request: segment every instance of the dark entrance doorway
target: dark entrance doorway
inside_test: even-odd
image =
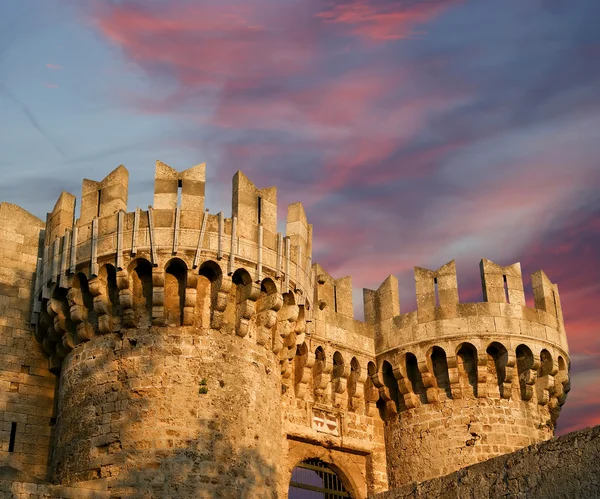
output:
[[[328,464],[318,459],[311,459],[301,462],[292,472],[292,476],[289,489],[288,499],[330,499],[351,498],[351,496],[346,490],[339,476],[330,468]]]

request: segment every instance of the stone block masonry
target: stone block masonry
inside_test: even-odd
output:
[[[180,171],[157,161],[153,206],[127,211],[129,174],[122,165],[101,181],[83,180],[81,200],[63,191],[44,223],[13,204],[0,204],[0,469],[0,491],[16,498],[69,497],[286,498],[290,486],[312,471],[312,482],[302,484],[308,490],[331,487],[356,499],[412,483],[426,481],[551,438],[568,391],[570,363],[558,288],[541,270],[533,274],[534,308],[526,307],[520,264],[504,266],[481,260],[483,302],[460,303],[454,260],[435,270],[415,268],[416,311],[401,313],[397,279],[390,275],[377,290],[364,290],[365,321],[355,320],[351,276],[332,276],[312,258],[313,229],[300,202],[288,206],[285,224],[277,223],[277,188],[256,186],[240,171],[232,181],[231,214],[209,212],[205,205],[205,164]]]
[[[600,497],[600,425],[527,447],[519,451],[467,467],[448,475],[418,484],[408,484],[393,490],[371,496],[372,499],[467,499],[496,498],[533,499],[561,498],[594,499]]]

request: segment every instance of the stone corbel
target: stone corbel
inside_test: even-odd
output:
[[[129,276],[126,270],[121,270],[117,272],[117,286],[119,290],[119,301],[122,311],[122,326],[128,328],[135,327],[135,313],[133,307],[133,292],[130,286]]]
[[[152,267],[152,283],[153,287],[152,292],[152,324],[156,326],[161,326],[165,324],[164,309],[165,295],[164,291],[165,275],[165,270],[158,267]]]
[[[256,319],[257,329],[257,345],[266,346],[270,347],[272,343],[272,331],[277,321],[277,313],[281,308],[283,304],[283,297],[278,293],[272,293],[261,298],[257,304],[257,315]]]
[[[111,312],[112,306],[106,294],[106,283],[98,277],[94,277],[88,282],[90,293],[93,297],[93,307],[98,319],[98,329],[101,334],[107,334],[113,332],[113,322]]]
[[[195,316],[195,310],[197,298],[197,294],[198,274],[192,270],[188,270],[185,293],[182,323],[185,326],[190,326],[194,324]]]
[[[325,403],[326,403],[325,399],[327,398],[329,383],[330,385],[330,376],[333,365],[331,360],[332,359],[325,355],[323,359],[316,359],[313,369],[313,388],[314,394],[317,399],[321,399]]]
[[[421,404],[420,398],[414,392],[412,385],[405,372],[400,368],[399,363],[396,363],[397,367],[393,369],[394,376],[397,381],[398,385],[399,393],[405,405],[406,409],[411,409],[420,406]]]
[[[216,329],[220,329],[224,324],[224,315],[229,299],[233,283],[231,277],[226,275],[222,275],[221,282],[216,298],[211,317],[211,328]]]
[[[304,364],[299,364],[297,376],[295,385],[295,389],[296,397],[302,400],[306,399],[308,387],[309,383],[310,383],[314,365],[316,359],[314,353],[307,351],[305,360]]]
[[[348,378],[350,374],[350,366],[347,364],[335,366],[332,370],[331,385],[332,401],[332,405],[337,408],[344,407],[347,399],[347,392]]]
[[[88,311],[83,302],[83,298],[81,290],[76,288],[70,288],[67,294],[67,301],[70,307],[70,317],[72,322],[75,326],[77,337],[79,341],[88,341],[94,337],[94,332],[92,327],[87,320],[88,318]]]
[[[448,371],[450,387],[453,399],[462,399],[463,395],[462,388],[460,384],[460,379],[458,367],[458,360],[456,355],[448,354],[447,359]]]
[[[296,325],[296,321],[298,320],[299,312],[299,306],[293,303],[286,304],[284,299],[284,304],[277,314],[277,325],[276,332],[273,339],[273,352],[278,355],[282,349],[287,344],[286,340],[291,333],[295,331]],[[287,358],[287,352],[284,353],[284,358]]]
[[[432,371],[429,367],[427,360],[423,360],[418,362],[418,367],[423,383],[426,393],[427,402],[430,403],[439,402],[439,395],[438,391],[437,380],[435,376]]]
[[[248,335],[250,321],[254,315],[256,310],[256,302],[260,296],[261,288],[259,283],[251,282],[243,286],[241,293],[241,301],[239,305],[240,309],[239,318],[236,330],[236,334],[241,337],[244,337]]]
[[[354,370],[350,374],[348,386],[349,409],[353,412],[359,412],[364,404],[364,389],[368,374],[367,375],[366,369],[361,369],[358,375]]]
[[[556,390],[555,376],[558,371],[558,364],[556,360],[552,360],[552,367],[550,373],[543,376],[539,376],[535,383],[537,394],[538,404],[543,405],[547,405],[551,399],[555,397],[557,389]]]
[[[370,377],[379,394],[379,399],[383,400],[388,415],[393,415],[398,413],[397,406],[390,393],[389,389],[384,383],[382,372],[378,371],[375,373],[370,375]]]
[[[530,400],[533,396],[534,390],[534,386],[536,382],[538,369],[539,369],[539,360],[534,358],[533,366],[529,369],[527,369],[522,373],[520,373],[519,378],[522,399],[526,401]]]
[[[484,398],[488,397],[488,355],[486,351],[479,348],[477,358],[477,398]]]
[[[506,399],[510,399],[512,395],[512,386],[516,369],[516,355],[512,352],[507,352],[507,362],[505,368],[505,374],[501,396],[502,398]]]

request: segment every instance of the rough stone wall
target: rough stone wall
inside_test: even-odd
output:
[[[32,298],[40,238],[43,233],[44,223],[21,208],[3,202],[0,207],[0,466],[9,466],[23,471],[30,475],[42,478],[46,476],[51,439],[55,376],[49,372],[47,359],[40,344],[33,338],[30,325]],[[9,450],[12,435],[14,444]]]
[[[375,325],[375,345],[378,366],[373,365],[369,374],[379,393],[377,405],[385,422],[386,449],[390,487],[396,487],[412,481],[423,481],[452,472],[460,468],[552,437],[556,421],[569,389],[569,358],[557,289],[541,271],[534,274],[536,308],[526,308],[519,263],[504,268],[483,259],[481,266],[485,303],[459,303],[456,269],[453,260],[436,271],[415,267],[417,311],[399,315],[395,279],[388,278],[377,291],[365,290],[366,319]]]
[[[600,426],[585,429],[522,449],[516,452],[479,463],[448,475],[418,484],[408,484],[401,487],[384,493],[373,495],[371,499],[407,499],[411,498],[444,499],[459,499],[500,498],[510,497],[517,499],[575,498],[588,499],[600,497]]]
[[[7,243],[0,247],[9,257],[0,263],[0,325],[3,329],[0,381],[6,385],[3,434],[21,420],[32,437],[16,437],[24,457],[16,459],[17,447],[5,463],[43,475],[51,454],[53,479],[62,484],[103,483],[112,497],[161,496],[286,497],[292,469],[304,459],[319,458],[330,464],[354,496],[362,497],[413,480],[424,480],[550,437],[569,388],[569,358],[557,287],[541,271],[533,275],[535,309],[526,307],[519,264],[504,267],[482,260],[483,303],[459,303],[454,261],[435,271],[415,268],[417,311],[400,315],[396,279],[391,275],[377,291],[365,290],[365,323],[354,319],[351,277],[333,278],[319,264],[312,264],[312,229],[299,202],[288,207],[285,235],[277,232],[276,188],[259,189],[239,171],[233,179],[232,218],[204,212],[205,165],[179,172],[157,161],[154,206],[126,214],[128,172],[122,165],[100,182],[83,180],[81,217],[74,221],[75,197],[63,192],[48,217],[36,276],[37,242],[34,236],[44,225],[18,208],[2,206]],[[50,447],[54,380],[41,356],[47,354],[50,370],[60,376],[56,445]],[[25,340],[34,275],[32,323],[39,346]],[[8,408],[21,419],[6,420]],[[16,281],[14,269],[25,271]]]
[[[280,383],[273,355],[235,335],[228,335],[222,331],[181,328],[153,328],[148,331],[128,330],[120,337],[116,335],[101,336],[81,345],[64,362],[61,374],[59,420],[54,456],[56,481],[64,484],[107,477],[112,496],[151,497],[275,497],[281,456],[281,440]]]
[[[499,455],[513,452],[523,447],[552,437],[553,429],[547,426],[548,415],[546,410],[538,411],[522,400],[495,400],[470,398],[440,404],[424,405],[401,414],[388,422],[385,429],[390,488],[414,481],[424,481]]]
[[[92,482],[82,482],[72,486],[54,485],[43,481],[30,478],[26,478],[19,475],[13,476],[10,468],[6,474],[4,469],[0,468],[0,496],[4,499],[109,499],[110,495],[108,490],[106,481],[100,480],[96,480]]]

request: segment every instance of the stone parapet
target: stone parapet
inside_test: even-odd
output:
[[[366,319],[374,326],[376,362],[369,365],[369,376],[379,392],[378,406],[381,416],[386,422],[386,445],[391,486],[398,486],[409,481],[422,481],[551,437],[562,405],[570,388],[568,351],[557,287],[540,271],[532,275],[536,308],[526,307],[520,264],[502,267],[482,259],[481,268],[484,303],[460,303],[454,260],[435,271],[415,267],[417,311],[399,315],[397,282],[390,276],[377,291],[365,290]]]
[[[417,484],[412,483],[381,493],[369,496],[372,499],[472,499],[487,498],[491,499],[511,497],[517,499],[573,498],[590,499],[600,497],[600,425],[581,430],[544,442],[535,444],[515,452],[476,464],[447,475]]]

